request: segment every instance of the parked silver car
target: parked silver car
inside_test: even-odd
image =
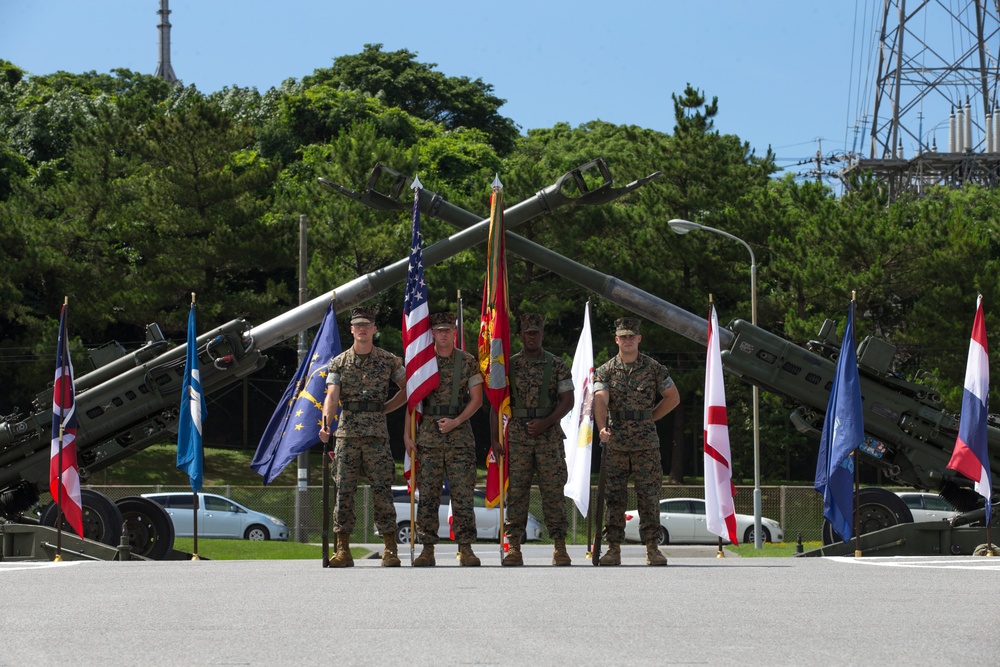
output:
[[[914,522],[926,522],[943,520],[952,518],[960,514],[947,500],[936,494],[924,492],[898,492],[897,495],[904,501],[911,512]]]
[[[485,493],[478,489],[474,489],[474,508],[478,540],[499,540],[499,507],[486,508]],[[396,537],[397,543],[408,544],[410,540],[410,496],[406,486],[394,486],[392,489],[396,514],[397,528]],[[450,496],[447,490],[442,490],[441,503],[439,510],[439,526],[438,535],[440,539],[446,540],[450,538],[450,529],[448,518]],[[539,520],[529,513],[525,533],[525,541],[541,540],[543,526]],[[419,500],[419,488],[416,499]]]
[[[659,502],[660,522],[657,537],[659,544],[697,543],[706,544],[717,543],[718,537],[708,531],[705,500],[696,498],[663,499]],[[752,515],[736,514],[737,537],[745,543],[755,543],[754,528],[754,519]],[[762,542],[784,542],[783,530],[777,521],[761,517]],[[639,518],[637,510],[626,510],[625,540],[639,541]]]
[[[289,536],[288,526],[279,518],[252,510],[228,498],[213,494],[199,493],[198,528],[198,537],[213,538],[230,538],[260,541],[265,540],[287,540]],[[141,495],[162,505],[173,522],[176,537],[193,537],[193,492],[165,492],[145,494]]]

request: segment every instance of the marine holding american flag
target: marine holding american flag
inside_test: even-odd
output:
[[[474,553],[471,546],[477,536],[473,496],[476,479],[476,455],[474,435],[468,421],[483,404],[483,382],[477,359],[468,353],[455,347],[456,318],[454,313],[440,312],[429,315],[440,383],[423,401],[423,418],[415,442],[410,436],[411,413],[407,412],[404,433],[404,443],[408,452],[417,462],[417,486],[420,495],[417,525],[422,551],[413,562],[414,567],[435,566],[434,547],[438,540],[440,496],[445,477],[449,479],[454,519],[453,526],[455,539],[459,544],[459,558],[461,566],[479,566],[481,561]]]
[[[384,539],[383,566],[400,567],[395,538],[397,527],[391,487],[396,472],[389,445],[386,414],[399,408],[406,402],[405,369],[401,358],[374,345],[373,337],[376,330],[374,309],[359,307],[351,311],[351,332],[354,338],[353,346],[331,360],[327,380],[327,391],[323,407],[323,426],[319,432],[320,441],[327,442],[331,435],[328,424],[333,423],[340,403],[342,410],[336,433],[335,458],[335,476],[337,488],[333,520],[336,552],[329,562],[329,567],[348,567],[353,565],[349,541],[355,522],[354,498],[359,477],[363,470],[372,488],[375,523]],[[387,402],[385,397],[390,380],[401,388]]]

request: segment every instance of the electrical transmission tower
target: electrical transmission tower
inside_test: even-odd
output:
[[[937,185],[957,187],[969,182],[991,187],[1000,186],[1000,114],[997,109],[998,59],[1000,52],[1000,0],[885,0],[881,10],[881,27],[875,48],[877,68],[871,117],[860,125],[861,133],[870,132],[864,141],[869,145],[868,156],[854,155],[840,176],[849,190],[859,174],[870,171],[885,187],[892,200],[904,193],[923,193],[927,187]],[[947,149],[938,149],[937,132],[947,133]]]

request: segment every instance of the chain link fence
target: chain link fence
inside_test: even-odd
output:
[[[322,526],[322,487],[313,485],[301,491],[296,487],[226,486],[205,486],[201,491],[227,497],[251,509],[273,515],[285,521],[289,525],[291,538],[307,542],[320,542]],[[800,536],[803,541],[818,541],[822,539],[823,499],[811,486],[782,486],[762,486],[762,516],[775,520],[783,527],[786,541],[793,542]],[[358,543],[381,542],[375,531],[371,489],[367,485],[358,487],[355,502],[357,521],[351,540]],[[104,494],[114,501],[143,493],[190,491],[190,487],[166,485],[128,486],[109,486],[93,485],[88,487]],[[588,544],[588,520],[580,514],[572,500],[567,500],[566,509],[569,526],[567,542],[573,544]],[[665,486],[661,488],[660,499],[685,498],[704,498],[704,486]],[[737,513],[753,515],[753,487],[740,486],[734,498]],[[532,487],[529,510],[544,526],[541,498],[537,487]],[[629,486],[627,508],[633,508],[637,505],[633,490]],[[590,510],[596,507],[596,487],[591,487]],[[547,531],[543,531],[542,542],[550,542]]]

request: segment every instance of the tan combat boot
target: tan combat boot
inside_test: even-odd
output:
[[[434,544],[426,544],[421,547],[421,552],[413,562],[412,567],[432,567],[436,565],[434,554]]]
[[[621,564],[620,543],[609,543],[607,553],[602,556],[599,561],[599,566],[617,566]]]
[[[571,559],[566,550],[565,538],[556,538],[554,541],[554,548],[552,560],[552,565],[557,566],[570,566],[572,562]]]
[[[520,548],[520,543],[516,544],[512,542],[509,546],[509,551],[502,561],[502,566],[523,566],[523,557]]]
[[[471,544],[460,544],[459,549],[459,560],[461,566],[480,566],[481,562],[479,558],[474,553],[471,547]]]
[[[350,535],[347,533],[335,533],[336,552],[329,562],[329,567],[340,568],[354,566],[354,561],[350,551],[349,540]]]
[[[384,535],[384,548],[381,565],[384,567],[397,567],[401,566],[401,562],[398,557],[397,546],[394,535]]]
[[[648,566],[667,566],[667,558],[659,551],[657,543],[655,541],[651,541],[646,544],[646,561]]]

